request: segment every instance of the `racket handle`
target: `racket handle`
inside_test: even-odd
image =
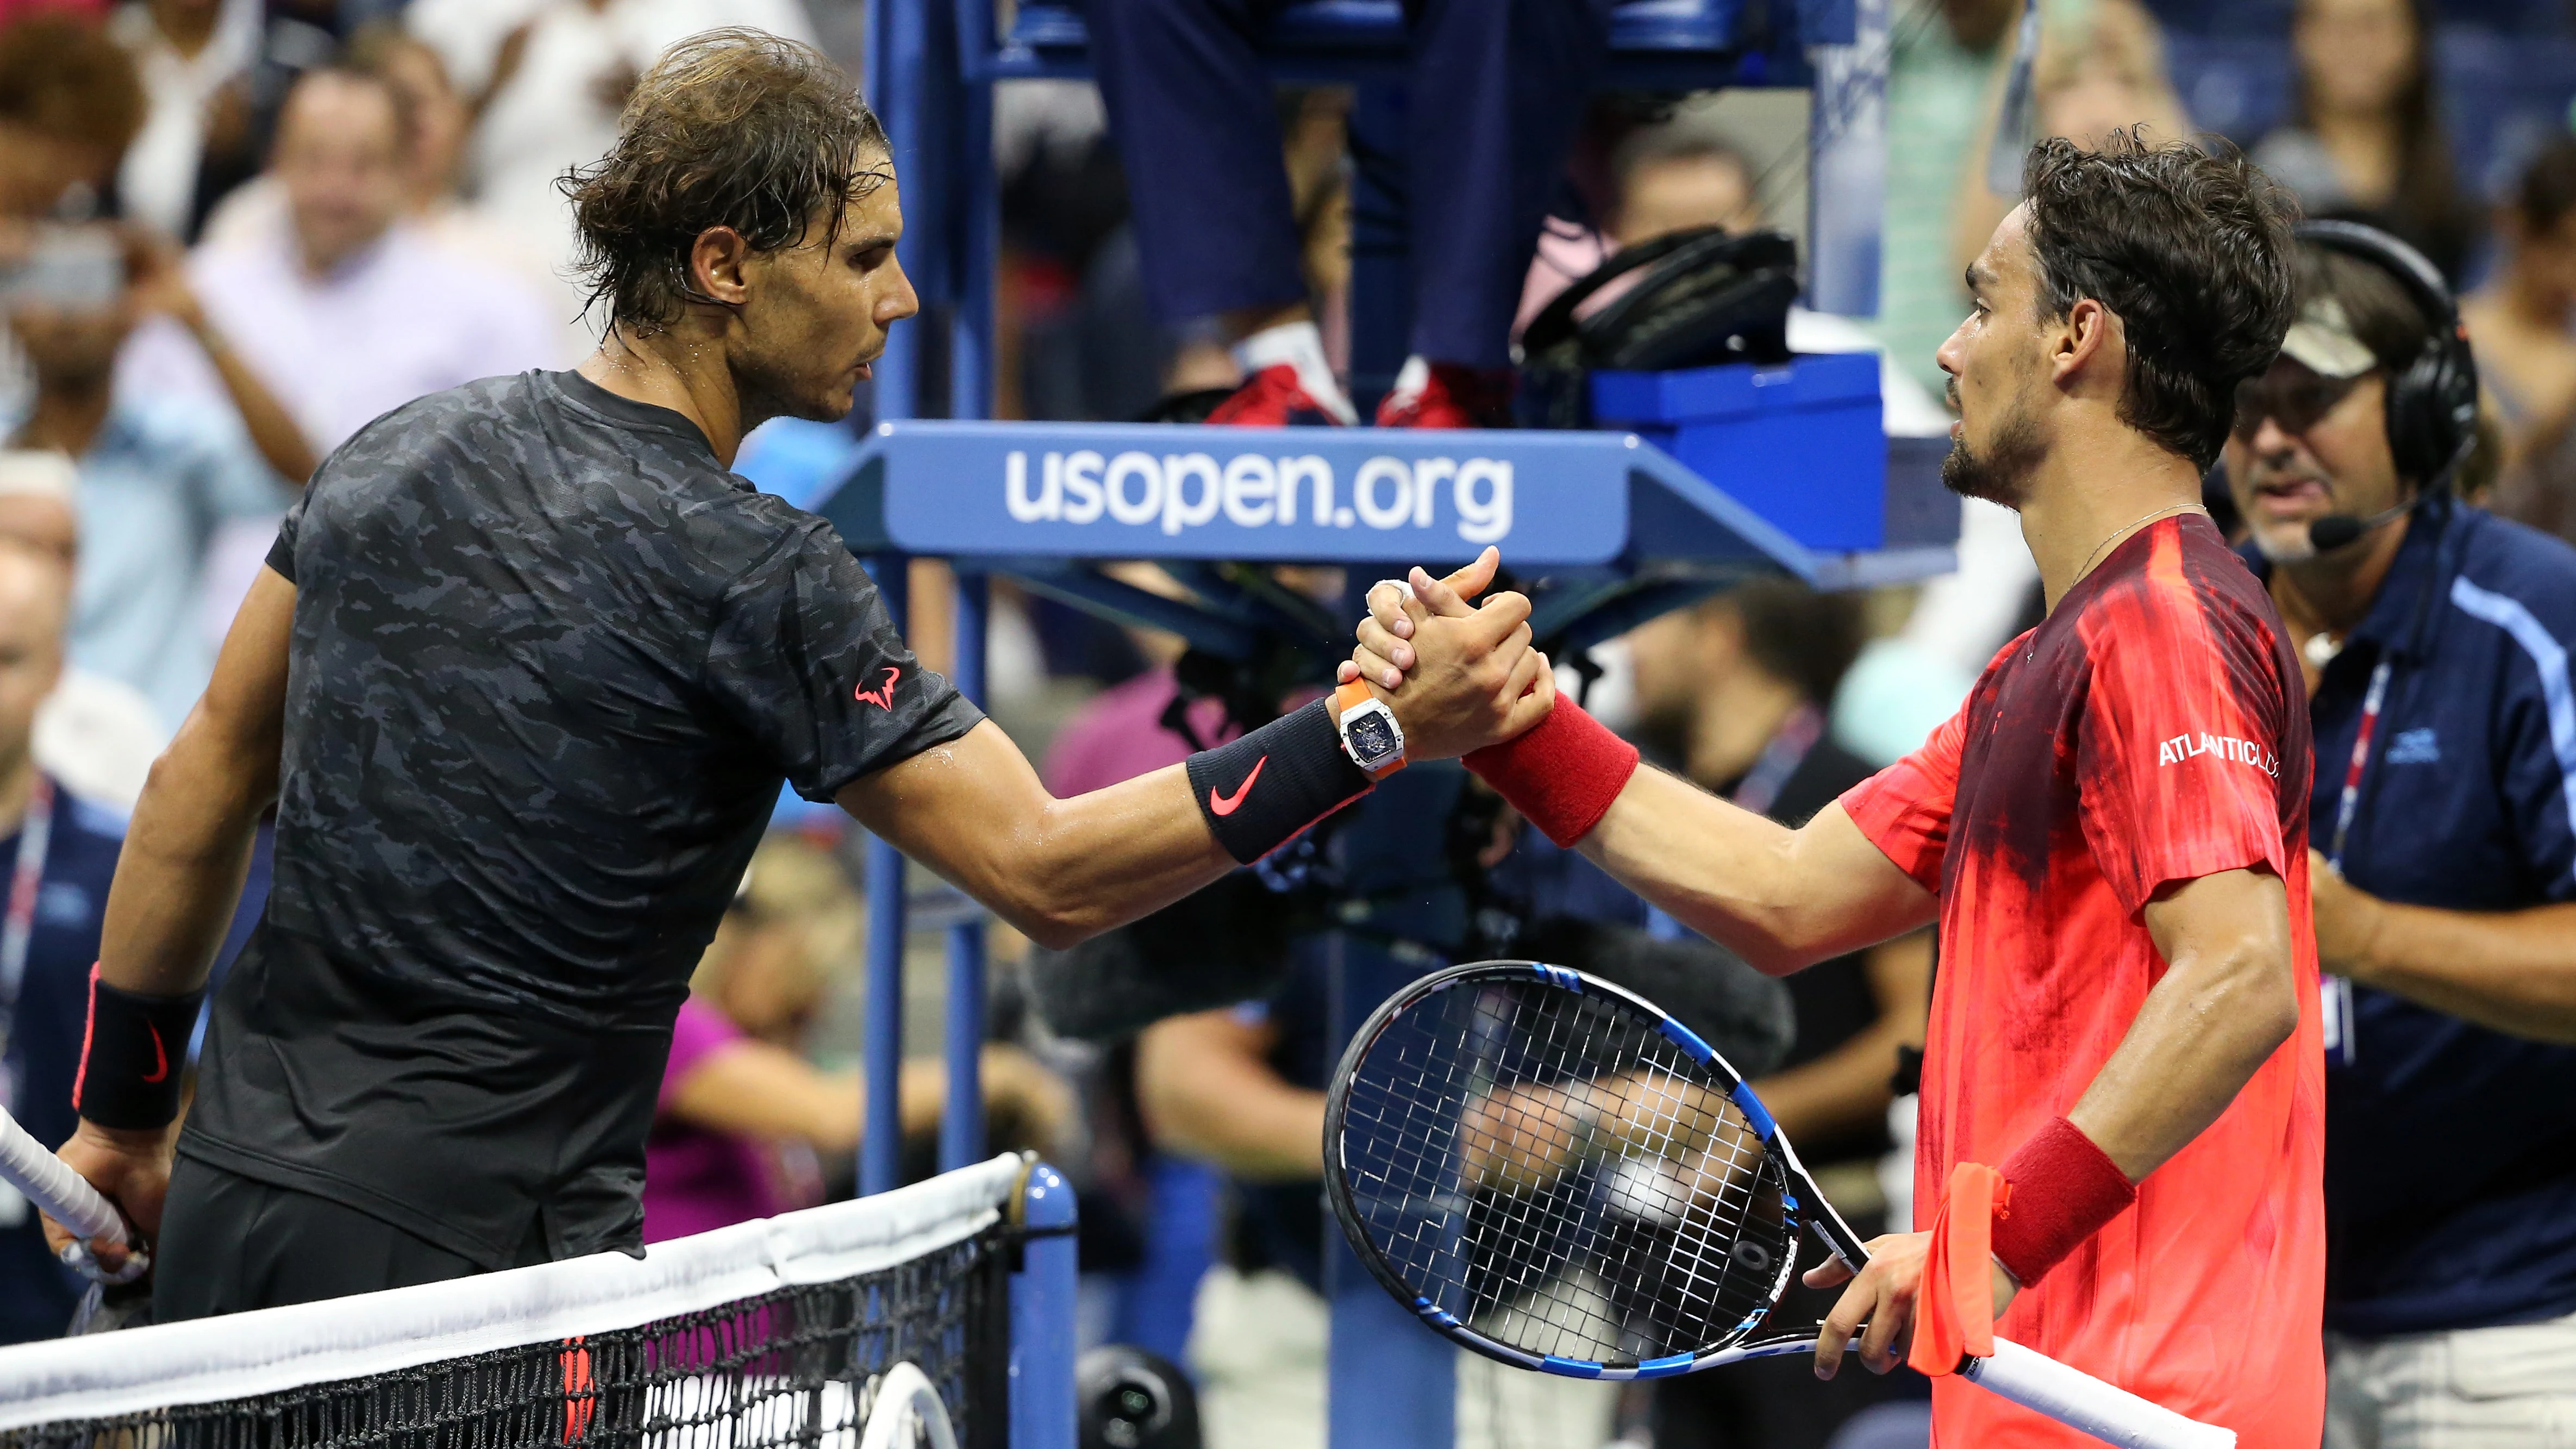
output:
[[[25,1131],[5,1110],[0,1110],[0,1176],[40,1210],[86,1240],[104,1238],[132,1245],[133,1238],[123,1218],[112,1203],[90,1183]]]
[[[2233,1431],[2196,1421],[1998,1336],[1992,1358],[1970,1360],[1962,1375],[2007,1399],[2124,1449],[2232,1449],[2238,1439]]]

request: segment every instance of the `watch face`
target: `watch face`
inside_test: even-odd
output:
[[[1346,739],[1356,761],[1365,769],[1374,769],[1392,759],[1399,752],[1399,743],[1391,721],[1383,711],[1371,711],[1349,720],[1346,727]]]

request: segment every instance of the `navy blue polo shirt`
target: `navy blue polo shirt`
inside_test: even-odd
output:
[[[14,1088],[10,1111],[27,1131],[48,1148],[60,1147],[77,1123],[71,1097],[86,1020],[88,975],[98,955],[104,909],[125,832],[124,819],[108,810],[63,793],[59,783],[27,957],[4,1060]],[[82,1281],[52,1258],[35,1212],[11,1190],[0,1190],[0,1343],[61,1337],[77,1305]],[[5,896],[19,846],[19,832],[0,837],[0,900]]]
[[[2365,892],[2395,902],[2460,911],[2508,911],[2576,899],[2576,691],[2571,691],[2569,651],[2576,646],[2576,548],[2444,497],[2419,507],[2378,599],[2324,674],[2311,708],[2316,762],[2311,842],[2328,851],[2371,672],[2393,650],[2391,682],[2344,853],[2344,878]],[[2576,1049],[2510,1037],[2375,989],[2355,987],[2352,1064],[2329,1063],[2326,1188],[2329,1231],[2326,1327],[2346,1334],[2381,1336],[2536,1321],[2576,1312]]]

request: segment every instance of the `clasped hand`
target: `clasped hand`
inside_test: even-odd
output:
[[[1353,657],[1339,666],[1338,681],[1365,679],[1396,712],[1410,759],[1435,759],[1459,755],[1518,736],[1543,720],[1555,704],[1554,674],[1545,655],[1531,647],[1530,600],[1509,590],[1470,604],[1489,586],[1499,566],[1499,551],[1489,547],[1473,563],[1440,581],[1415,567],[1406,582],[1382,581],[1367,592],[1370,616],[1359,624]]]

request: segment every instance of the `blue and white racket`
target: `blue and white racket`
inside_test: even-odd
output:
[[[1576,970],[1527,962],[1484,962],[1435,972],[1381,1005],[1355,1036],[1329,1085],[1325,1148],[1327,1195],[1353,1249],[1381,1284],[1435,1331],[1506,1365],[1580,1378],[1652,1378],[1813,1349],[1819,1326],[1783,1327],[1768,1322],[1792,1275],[1800,1231],[1811,1231],[1855,1272],[1869,1260],[1861,1243],[1822,1195],[1765,1108],[1732,1067],[1693,1031],[1634,993]],[[1999,1338],[1993,1358],[1970,1360],[1961,1373],[2009,1399],[2112,1443],[2142,1449],[2226,1449],[2236,1438]]]

